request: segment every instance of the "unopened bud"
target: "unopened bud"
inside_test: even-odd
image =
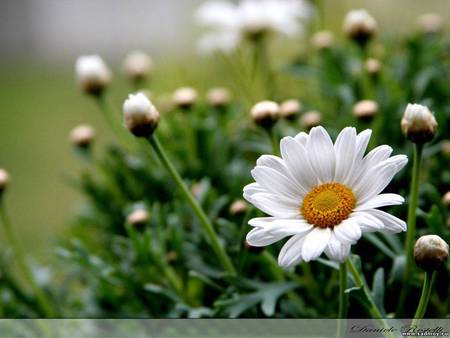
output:
[[[355,117],[359,119],[364,121],[368,121],[372,120],[374,116],[378,113],[378,103],[372,100],[364,100],[357,102],[353,107],[353,113]]]
[[[291,119],[295,118],[299,113],[302,107],[302,105],[299,100],[293,99],[289,99],[284,101],[280,104],[280,115],[282,118]]]
[[[309,111],[302,115],[300,119],[300,125],[308,129],[312,128],[319,125],[321,122],[321,113],[317,111],[313,110],[314,111]]]
[[[353,10],[347,13],[346,17],[344,21],[344,31],[348,37],[352,39],[356,42],[361,45],[365,45],[375,34],[377,30],[377,23],[373,16],[371,16],[364,8],[359,10]]]
[[[450,207],[450,191],[447,191],[444,195],[442,199],[443,204],[448,207],[449,205]]]
[[[334,34],[330,31],[323,30],[325,31],[320,31],[315,33],[312,37],[311,42],[314,48],[318,50],[324,50],[330,48],[334,43]]]
[[[442,150],[443,155],[448,156],[450,156],[450,140],[444,140],[442,143],[441,148],[441,152]]]
[[[124,61],[123,66],[123,71],[125,75],[133,81],[137,81],[145,79],[152,71],[154,67],[153,61],[151,57],[145,53],[141,51],[133,51],[127,55]]]
[[[275,102],[271,101],[260,101],[254,105],[251,109],[250,113],[253,120],[256,124],[261,126],[265,128],[269,128],[273,126],[278,119],[280,113],[280,109],[279,105]]]
[[[443,18],[439,14],[433,13],[428,13],[421,15],[418,19],[418,24],[421,29],[423,33],[429,34],[433,34],[441,32],[443,28]]]
[[[134,95],[130,94],[128,98],[124,103],[123,107],[124,115],[124,121],[125,125],[130,132],[137,137],[147,137],[151,136],[159,121],[160,115],[158,111],[144,94],[140,93]]]
[[[378,59],[374,58],[368,58],[365,63],[364,66],[365,70],[370,74],[373,75],[377,75],[380,73],[381,69],[381,63]]]
[[[198,183],[194,183],[191,187],[191,191],[194,196],[194,197],[199,198],[203,192],[203,187],[201,183],[197,182]]]
[[[229,209],[229,213],[232,215],[237,215],[242,214],[246,212],[248,208],[248,206],[247,202],[241,199],[234,201],[231,205]]]
[[[426,235],[419,238],[416,242],[414,248],[414,257],[417,265],[421,268],[426,271],[432,271],[437,270],[447,262],[448,256],[449,247],[447,243],[440,237],[436,235]]]
[[[150,217],[149,212],[145,209],[137,209],[130,213],[127,218],[126,222],[131,225],[138,228],[145,226],[149,221]]]
[[[214,88],[213,88],[207,92],[207,100],[210,105],[214,107],[222,107],[226,106],[230,103],[231,99],[231,94],[229,90],[225,88],[220,87]]]
[[[69,136],[69,141],[76,147],[85,149],[89,148],[93,141],[95,137],[95,132],[94,128],[89,125],[80,125],[73,128]]]
[[[0,167],[0,197],[2,194],[6,189],[10,181],[10,178],[8,173],[5,169],[1,169]]]
[[[190,87],[181,87],[175,91],[172,97],[174,104],[178,107],[184,109],[188,109],[193,105],[196,103],[198,95],[196,90],[194,88]]]
[[[437,127],[437,123],[435,118],[432,112],[425,106],[418,104],[408,104],[406,108],[405,112],[401,121],[401,128],[404,134],[412,141],[416,143],[423,143],[431,141],[434,137],[436,132]]]
[[[109,69],[101,57],[97,55],[91,55],[89,56],[81,56],[77,59],[75,67],[76,76],[81,88],[87,93],[93,95],[98,95],[111,83],[112,75]]]

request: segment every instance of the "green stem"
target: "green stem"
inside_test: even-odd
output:
[[[343,324],[343,319],[345,319],[347,315],[348,298],[348,294],[345,293],[345,291],[348,287],[348,283],[347,268],[345,261],[344,263],[340,263],[339,270],[339,279],[340,283],[339,294],[339,307],[337,327],[337,332],[336,336],[337,338],[345,336],[345,327]]]
[[[167,156],[163,148],[155,134],[154,134],[148,139],[158,157],[173,179],[180,190],[187,203],[189,204],[194,212],[197,216],[209,240],[213,250],[219,260],[226,271],[233,275],[237,274],[232,264],[230,259],[226,252],[221,245],[217,235],[213,227],[205,213],[184,183],[172,163]]]
[[[368,304],[364,304],[371,315],[374,319],[377,319],[382,328],[387,328],[389,327],[387,323],[383,318],[382,314],[378,308],[368,287],[365,281],[354,264],[353,260],[349,257],[346,262],[349,270],[352,275],[355,282],[356,286],[361,288],[367,298]],[[395,337],[390,333],[386,333],[386,337]]]
[[[403,278],[403,286],[400,293],[398,306],[397,309],[397,316],[401,316],[404,315],[404,307],[409,290],[409,285],[413,272],[414,267],[413,250],[416,233],[416,212],[418,205],[419,185],[421,164],[423,148],[423,144],[417,143],[414,147],[413,164],[409,199],[407,221],[407,229],[405,245],[405,249],[406,263]]]
[[[413,323],[412,321],[412,326],[416,326],[420,323],[419,322],[424,316],[426,312],[432,289],[432,285],[433,285],[436,274],[436,272],[435,271],[431,272],[427,271],[425,275],[425,277],[421,295],[419,303],[417,309],[415,313]]]
[[[278,156],[280,155],[280,150],[279,142],[276,131],[275,130],[275,126],[268,128],[265,129],[267,132],[271,142],[272,150],[273,155]]]
[[[13,249],[16,259],[17,264],[22,273],[26,283],[31,287],[36,297],[38,303],[41,310],[47,318],[55,317],[55,313],[52,306],[43,290],[39,287],[35,280],[31,270],[26,261],[25,257],[25,253],[19,242],[16,237],[5,207],[4,202],[0,200],[0,217],[4,227],[6,235],[10,244]]]

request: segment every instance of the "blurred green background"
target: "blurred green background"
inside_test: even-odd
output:
[[[192,17],[193,10],[203,1],[186,0],[117,2],[104,0],[93,3],[87,0],[77,2],[54,0],[30,1],[4,2],[0,6],[0,44],[2,48],[0,59],[0,166],[10,171],[12,181],[7,197],[7,203],[19,236],[30,253],[41,258],[50,258],[52,242],[69,227],[73,210],[79,206],[80,196],[67,183],[66,178],[77,174],[83,164],[76,157],[67,141],[70,130],[79,123],[90,123],[97,129],[97,151],[107,142],[111,140],[112,136],[93,102],[79,91],[73,78],[73,64],[79,54],[98,53],[105,57],[116,76],[110,93],[118,109],[130,89],[120,73],[120,62],[127,51],[138,48],[147,51],[156,58],[157,69],[152,83],[155,93],[169,92],[181,85],[193,85],[205,92],[208,86],[228,84],[229,79],[221,78],[219,73],[210,72],[213,63],[195,57],[195,38],[198,32]],[[379,21],[381,39],[406,34],[415,29],[417,15],[428,12],[436,12],[442,15],[448,32],[450,0],[417,0],[339,1],[324,1],[326,27],[341,35],[341,23],[346,12],[353,8],[367,8]],[[282,40],[289,54],[289,42]]]

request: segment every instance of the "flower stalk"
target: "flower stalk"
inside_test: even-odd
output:
[[[409,289],[409,282],[411,279],[414,267],[414,262],[413,251],[416,232],[416,212],[418,205],[419,182],[423,148],[425,144],[421,143],[415,143],[414,145],[413,164],[408,208],[407,223],[408,224],[406,236],[405,247],[406,262],[403,279],[403,287],[400,294],[398,307],[397,310],[397,315],[403,315],[404,306]]]
[[[424,281],[421,295],[418,306],[415,313],[413,323],[412,321],[412,326],[416,326],[418,325],[420,320],[424,317],[429,301],[432,289],[436,274],[436,271],[428,271],[425,273],[425,277]]]
[[[194,212],[197,216],[209,240],[213,250],[225,270],[230,274],[235,275],[236,271],[228,255],[221,245],[217,235],[211,223],[203,210],[191,193],[176,170],[172,163],[167,156],[155,133],[148,138],[148,140],[158,157],[173,179],[180,190],[187,203],[189,204]]]
[[[15,255],[17,264],[22,273],[26,283],[31,287],[41,310],[44,315],[48,318],[55,317],[55,313],[51,304],[43,290],[39,286],[35,280],[32,272],[29,266],[26,261],[25,257],[25,253],[19,242],[16,237],[11,223],[6,210],[4,202],[0,198],[0,218],[2,223],[8,240],[12,248]]]
[[[345,336],[345,325],[343,325],[343,319],[345,319],[347,314],[348,300],[348,295],[345,291],[348,287],[348,277],[347,266],[345,262],[339,264],[339,282],[340,280],[339,289],[339,302],[338,319],[336,336],[337,338]]]

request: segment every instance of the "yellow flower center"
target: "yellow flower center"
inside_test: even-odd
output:
[[[303,216],[309,223],[322,228],[333,227],[349,217],[356,204],[356,200],[352,190],[342,184],[333,182],[334,183],[326,183],[315,187],[306,195],[300,209]]]

